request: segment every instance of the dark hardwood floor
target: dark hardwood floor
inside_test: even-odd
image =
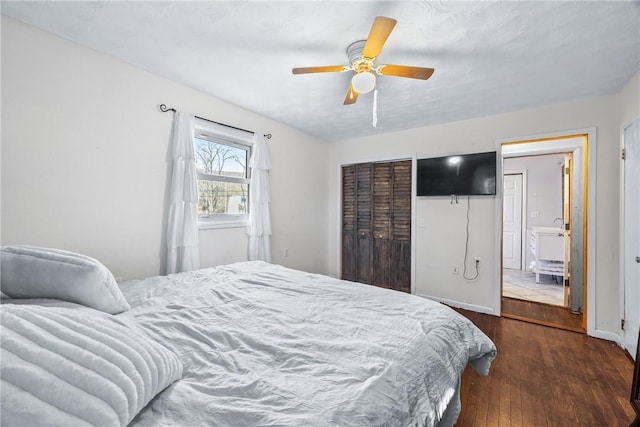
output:
[[[507,297],[502,297],[502,303],[501,312],[503,317],[508,317],[519,320],[525,320],[544,325],[551,326],[578,332],[585,332],[582,326],[582,314],[572,314],[569,309],[563,307],[511,298]]]
[[[480,376],[468,366],[463,375],[461,390],[462,411],[456,427],[477,426],[495,427],[514,426],[532,427],[541,426],[628,426],[635,417],[629,398],[634,365],[628,354],[614,343],[578,333],[520,321],[456,309],[460,313],[469,318],[494,341],[499,352],[487,377]]]

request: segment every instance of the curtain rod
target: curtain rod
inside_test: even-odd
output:
[[[195,116],[195,118],[206,121],[223,126],[234,129],[250,133],[255,133],[255,132],[229,125],[217,122],[212,120],[197,116]],[[168,108],[165,104],[161,104],[160,103],[159,108],[161,112],[168,112],[170,111],[175,113],[176,109],[172,108]],[[264,138],[271,139],[272,136],[269,132],[269,134],[264,134]]]

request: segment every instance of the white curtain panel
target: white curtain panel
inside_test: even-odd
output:
[[[198,227],[197,222],[197,211],[198,193],[194,149],[194,117],[186,113],[179,111],[175,113],[172,140],[172,175],[168,208],[166,273],[170,274],[199,269]]]
[[[269,205],[270,201],[269,172],[271,168],[271,163],[266,142],[262,132],[257,132],[254,134],[252,155],[249,164],[251,170],[251,174],[249,196],[249,219],[247,228],[248,242],[248,261],[259,260],[271,262],[271,249],[270,245],[271,227]]]

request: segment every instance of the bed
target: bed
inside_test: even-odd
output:
[[[2,308],[3,331],[2,338],[2,425],[18,425],[33,409],[38,400],[43,402],[41,415],[54,410],[82,424],[86,413],[75,414],[77,403],[47,401],[49,394],[33,396],[19,382],[26,369],[5,364],[5,353],[13,354],[10,339],[23,321],[31,324],[68,321],[61,328],[82,330],[81,334],[105,330],[108,336],[91,338],[96,347],[88,359],[110,352],[99,348],[102,343],[128,341],[132,349],[136,344],[151,362],[144,366],[139,355],[130,356],[132,363],[116,360],[132,372],[130,381],[122,380],[130,396],[145,395],[132,403],[125,397],[113,397],[98,386],[86,392],[93,397],[97,388],[107,396],[97,400],[117,402],[106,405],[104,419],[91,419],[89,425],[113,420],[113,425],[152,426],[178,425],[201,426],[308,426],[453,426],[460,410],[459,390],[461,374],[468,364],[485,376],[497,351],[493,343],[467,319],[442,304],[411,295],[256,261],[238,263],[185,273],[124,282],[116,288],[109,278],[109,288],[100,300],[114,298],[115,306],[97,311],[95,301],[81,302],[30,294],[28,299],[2,280],[4,298]],[[66,347],[68,338],[62,337],[63,344],[44,343],[45,350],[24,350],[29,357]],[[27,396],[32,400],[21,411],[16,408]],[[147,383],[136,371],[152,372]],[[109,375],[99,372],[107,384],[113,380]],[[7,397],[7,392],[15,388],[21,392]],[[74,343],[72,354],[85,344]],[[82,375],[75,386],[85,387]],[[77,325],[66,324],[76,317]],[[12,355],[8,362],[19,364]],[[9,279],[21,276],[11,272]],[[51,364],[42,363],[46,372]],[[3,270],[8,271],[3,257]]]

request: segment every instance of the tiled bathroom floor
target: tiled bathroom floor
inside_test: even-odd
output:
[[[535,280],[535,274],[530,272],[510,269],[504,269],[503,274],[503,296],[525,300],[563,306],[564,302],[564,294],[563,285],[554,283],[551,275],[540,275],[540,282],[538,285]]]

